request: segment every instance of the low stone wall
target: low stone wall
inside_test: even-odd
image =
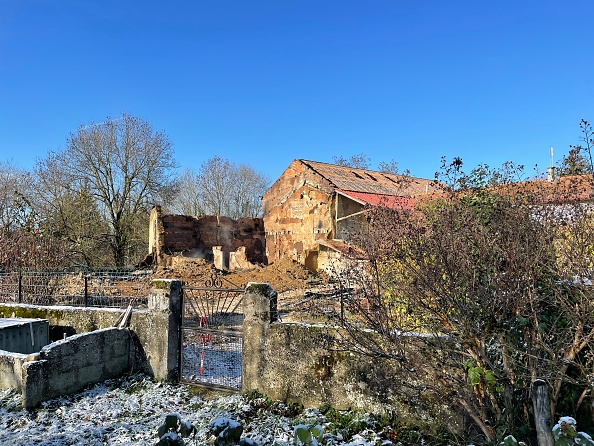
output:
[[[24,354],[5,351],[0,350],[0,388],[13,388],[19,391],[22,391],[23,383],[22,369],[28,355]]]
[[[258,390],[272,398],[312,406],[330,405],[337,408],[359,408],[375,412],[393,411],[403,420],[416,424],[442,424],[455,431],[462,430],[463,420],[446,401],[439,400],[430,390],[411,393],[410,388],[423,389],[423,383],[434,384],[434,378],[421,369],[406,377],[398,375],[398,368],[388,361],[368,357],[341,349],[340,329],[308,325],[277,323],[276,292],[267,284],[252,283],[247,286],[243,299],[244,324],[243,329],[242,385],[244,391]],[[48,307],[0,304],[0,317],[30,317],[48,319],[52,327],[60,326],[69,337],[46,346],[39,354],[26,355],[4,352],[0,355],[0,386],[21,388],[27,405],[34,405],[43,399],[79,390],[83,387],[131,369],[145,372],[159,379],[177,380],[178,374],[182,285],[180,281],[172,280],[155,280],[148,301],[150,310],[132,312],[129,330],[114,329],[124,310],[90,308]],[[421,358],[414,364],[422,364]]]
[[[12,319],[10,318],[4,318],[0,320],[0,350],[4,350],[17,353],[27,354],[36,352],[49,343],[49,328],[48,321],[43,319],[19,318]]]
[[[149,310],[136,310],[131,313],[129,324],[130,330],[119,330],[115,327],[125,311],[118,309],[82,308],[59,306],[41,306],[10,304],[0,304],[0,318],[32,318],[47,319],[54,334],[54,342],[35,354],[29,355],[0,351],[0,387],[7,388],[11,387],[22,391],[27,405],[37,404],[41,399],[78,391],[95,379],[99,381],[118,374],[128,370],[141,371],[161,380],[176,380],[178,376],[179,328],[181,313],[181,302],[182,284],[179,280],[154,280],[148,300]],[[32,380],[41,381],[40,387],[29,387]],[[62,381],[61,375],[68,377]]]
[[[301,324],[271,323],[270,310],[266,289],[256,290],[244,296],[244,303],[250,308],[244,308],[243,391],[257,390],[274,399],[300,403],[307,407],[317,407],[328,405],[339,409],[358,408],[376,413],[393,412],[401,419],[416,425],[447,425],[452,431],[463,431],[464,418],[448,404],[431,391],[435,380],[426,371],[418,370],[408,378],[400,375],[395,364],[386,359],[373,358],[351,351],[346,351],[340,339],[345,337],[339,328]],[[420,392],[412,389],[422,389],[425,383],[427,390]]]
[[[135,356],[135,345],[132,332],[128,329],[109,328],[88,333],[75,335],[48,345],[39,352],[28,356],[22,366],[22,385],[23,405],[28,408],[37,406],[42,401],[63,395],[79,391],[86,387],[120,375],[128,371],[132,368]]]

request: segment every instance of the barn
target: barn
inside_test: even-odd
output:
[[[331,259],[347,254],[357,256],[358,250],[347,243],[349,236],[367,223],[366,213],[369,206],[411,207],[420,195],[431,193],[436,190],[436,183],[431,180],[299,159],[293,161],[265,194],[262,201],[267,262],[271,263],[280,258],[289,257],[312,270],[328,269]]]

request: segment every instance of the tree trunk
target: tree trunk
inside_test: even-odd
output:
[[[533,382],[532,389],[532,396],[533,402],[535,423],[537,434],[537,438],[539,446],[553,446],[551,411],[548,387],[547,383],[542,380],[537,380]]]

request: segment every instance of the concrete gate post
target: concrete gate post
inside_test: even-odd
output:
[[[152,281],[151,288],[148,298],[148,308],[151,314],[151,338],[146,340],[145,350],[153,374],[156,379],[179,380],[179,361],[180,335],[182,311],[182,281],[169,279],[157,279]]]
[[[242,375],[242,391],[257,390],[262,387],[261,382],[265,361],[264,354],[268,330],[270,323],[278,320],[277,303],[277,292],[267,283],[248,283],[243,299],[243,311],[244,315],[243,330]]]

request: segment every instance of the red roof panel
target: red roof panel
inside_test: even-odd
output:
[[[417,200],[413,198],[404,197],[389,195],[376,194],[361,192],[338,190],[338,192],[345,196],[349,197],[363,204],[374,206],[381,206],[394,209],[412,209],[417,202]]]

